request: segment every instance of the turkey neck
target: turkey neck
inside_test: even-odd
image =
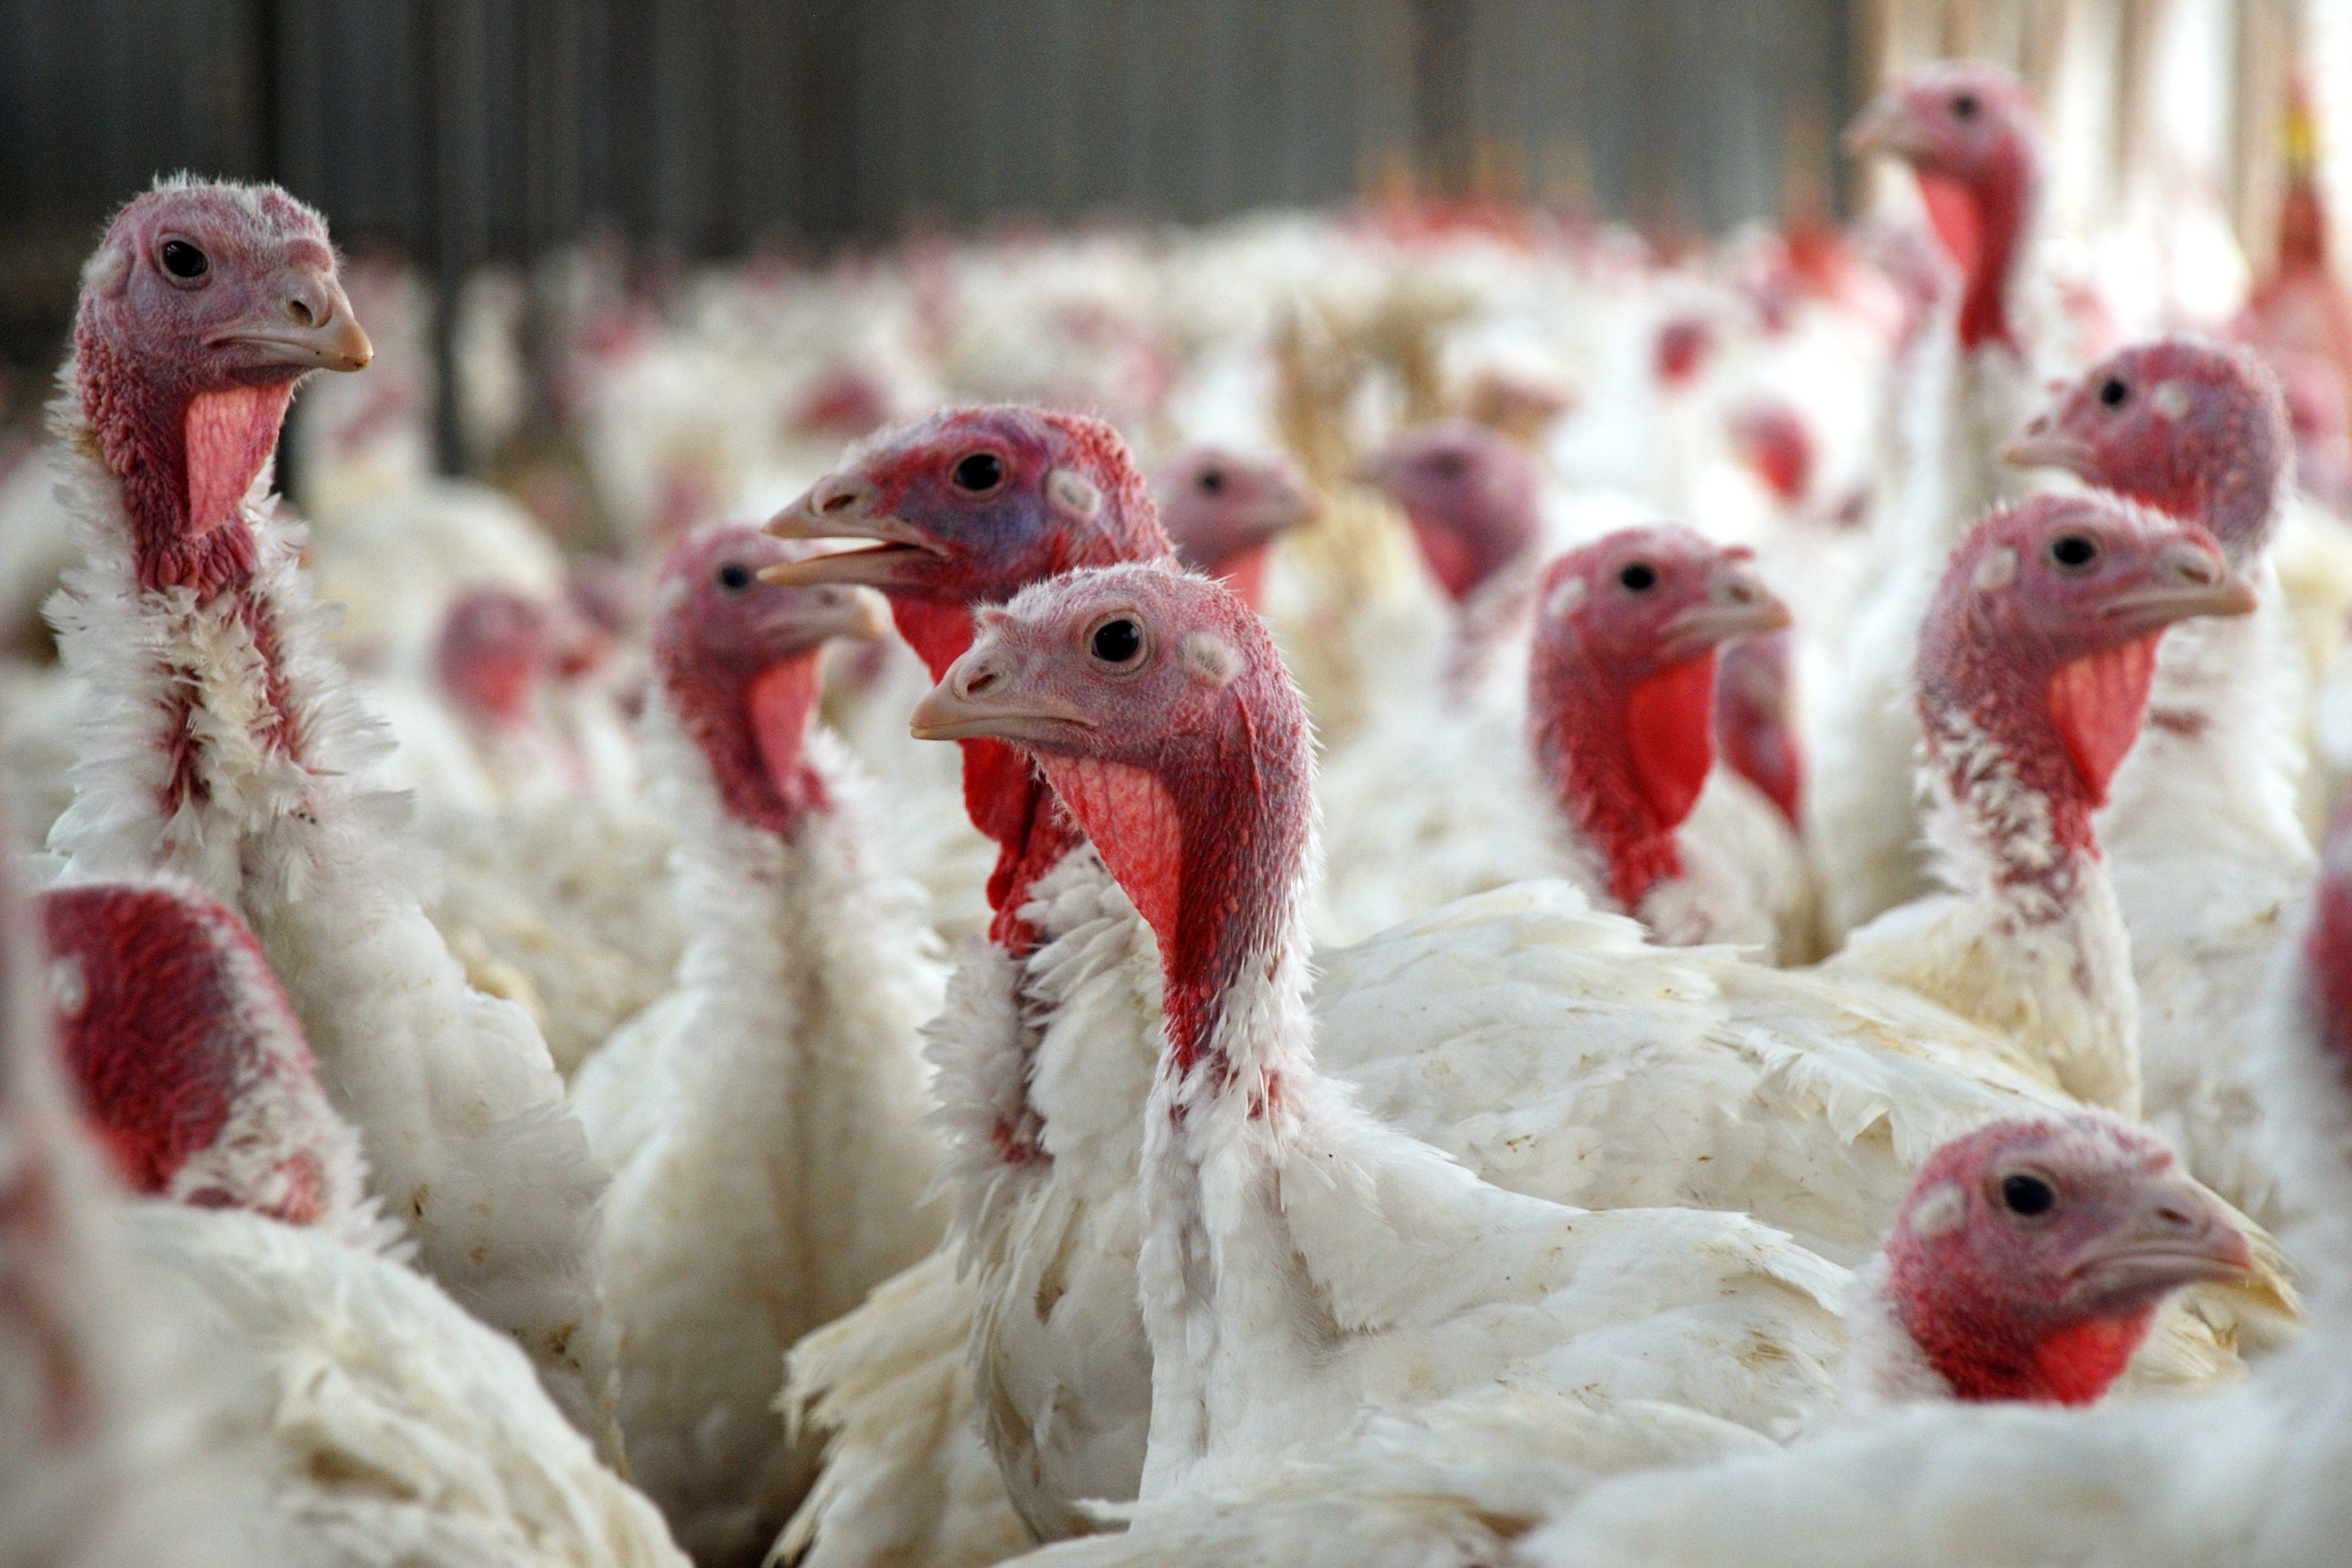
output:
[[[2154,634],[2073,662],[2048,675],[2010,666],[2000,649],[1942,633],[1931,623],[1919,666],[1919,706],[1936,805],[1928,825],[1956,892],[1986,917],[1993,964],[1974,963],[1958,994],[1940,997],[1980,1023],[2017,1037],[2048,1062],[2067,1093],[2132,1117],[2140,1112],[2136,992],[2122,920],[2093,825],[2107,780],[2138,731],[2156,657]]]
[[[250,576],[255,562],[255,542],[239,503],[269,466],[297,379],[284,375],[200,389],[160,368],[136,367],[122,360],[105,339],[86,325],[78,329],[72,376],[79,407],[101,461],[121,484],[125,512],[131,520],[138,585],[149,592],[187,587],[200,602]]]
[[[967,815],[977,831],[999,845],[999,858],[986,888],[992,913],[989,939],[1016,958],[1025,957],[1038,946],[1042,932],[1020,915],[1033,884],[1082,840],[1024,754],[999,741],[985,738],[960,741]],[[965,605],[895,594],[890,596],[894,619],[901,635],[924,660],[935,682],[971,645],[974,637],[971,610]]]
[[[1223,735],[1157,773],[1118,763],[1041,758],[1046,776],[1160,940],[1163,1026],[1159,1064],[1145,1104],[1139,1189],[1144,1220],[1138,1268],[1146,1326],[1154,1349],[1151,1436],[1142,1485],[1148,1498],[1173,1485],[1247,1400],[1236,1381],[1265,1374],[1269,1400],[1311,1384],[1329,1340],[1316,1328],[1328,1310],[1305,1299],[1269,1309],[1251,1292],[1311,1292],[1276,1194],[1284,1161],[1334,1141],[1328,1093],[1313,1066],[1313,1026],[1307,1005],[1306,889],[1314,857],[1306,735],[1293,698],[1288,708],[1238,706]]]
[[[2038,198],[2040,180],[2038,153],[2026,144],[2011,141],[1989,166],[1966,182],[1924,171],[1917,176],[1930,220],[1943,244],[1964,271],[1965,284],[1956,325],[1958,341],[1968,350],[1996,341],[2016,350],[2019,344],[2011,313],[2009,291],[2019,258],[2026,245]]]
[[[1907,396],[1898,410],[1908,450],[1896,528],[1888,531],[1889,562],[1932,585],[1947,555],[1986,507],[2017,489],[2020,478],[1996,461],[1997,448],[2024,423],[2038,397],[2030,361],[2032,339],[2024,294],[2024,259],[2032,252],[2038,221],[2040,177],[2036,153],[2021,145],[1993,171],[1967,184],[1924,173],[1918,180],[1938,237],[1963,271],[1960,285],[1934,306]]]
[[[887,1244],[882,1227],[853,1228],[845,1245],[821,1246],[814,1227],[819,1217],[888,1212],[880,1194],[899,1195],[911,1209],[934,1157],[916,1108],[923,1097],[902,1053],[837,1047],[877,985],[877,950],[902,935],[877,899],[853,813],[837,801],[838,752],[814,724],[818,659],[814,650],[752,670],[709,673],[699,681],[666,676],[645,731],[664,807],[679,826],[675,901],[689,939],[677,973],[680,988],[696,995],[693,1049],[678,1058],[698,1124],[710,1129],[706,1158],[740,1161],[767,1173],[782,1214],[812,1229],[786,1239],[818,1316],[778,1328],[787,1338],[857,1304],[851,1282],[874,1278],[867,1249]],[[894,1135],[840,1142],[842,1128],[898,1128]],[[687,704],[717,699],[709,714]]]
[[[279,610],[256,581],[261,546],[245,502],[258,480],[265,483],[297,380],[289,377],[204,388],[123,361],[103,338],[85,327],[78,331],[75,357],[66,375],[70,395],[52,408],[54,433],[64,447],[95,457],[116,485],[127,529],[132,580],[156,608],[183,623],[218,622],[251,649],[247,670],[259,687],[242,701],[205,703],[217,721],[242,709],[233,722],[268,754],[299,763],[304,750],[298,715],[282,670]],[[160,790],[163,813],[206,802],[214,784],[200,757],[205,726],[194,720],[205,672],[166,654],[169,773]]]
[[[677,719],[704,755],[724,809],[738,822],[788,840],[796,837],[804,816],[830,806],[824,783],[805,754],[819,698],[818,657],[815,649],[765,664],[720,665],[709,660],[664,660],[664,685]]]
[[[1530,668],[1528,698],[1530,737],[1539,772],[1582,844],[1607,863],[1610,894],[1631,913],[1657,884],[1685,874],[1677,831],[1695,804],[1714,761],[1713,716],[1717,658],[1711,651],[1629,684],[1595,669],[1579,648],[1546,638]]]

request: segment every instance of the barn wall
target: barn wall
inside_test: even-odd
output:
[[[1718,229],[1777,206],[1792,105],[1816,132],[1844,115],[1854,70],[1843,0],[0,0],[0,356],[46,357],[70,303],[73,269],[110,206],[164,168],[274,177],[325,209],[345,244],[386,240],[452,275],[488,257],[527,257],[603,222],[700,256],[778,241],[819,245],[1013,217],[1066,220],[1112,210],[1199,219],[1268,204],[1329,202],[1384,184],[1589,200],[1603,212]],[[1797,143],[1824,178],[1835,166],[1823,135]]]

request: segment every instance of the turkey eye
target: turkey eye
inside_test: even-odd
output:
[[[1465,470],[1465,461],[1459,454],[1449,452],[1436,454],[1429,460],[1432,472],[1441,479],[1450,480],[1459,478]]]
[[[1133,620],[1121,617],[1107,622],[1096,630],[1091,639],[1091,648],[1095,657],[1108,664],[1122,665],[1132,661],[1141,651],[1143,639],[1140,629]]]
[[[730,563],[720,566],[717,575],[719,585],[731,592],[740,592],[747,588],[752,581],[752,574],[748,568],[740,563]]]
[[[208,269],[209,262],[205,253],[194,245],[182,239],[172,239],[164,242],[161,249],[162,263],[165,270],[175,278],[191,280],[204,276]]]
[[[1979,102],[1976,96],[1970,93],[1963,93],[1955,97],[1951,103],[1952,111],[1956,118],[1965,122],[1973,121],[1979,112]]]
[[[969,493],[980,494],[993,490],[1004,479],[1004,463],[998,455],[988,451],[975,451],[960,459],[951,471],[951,480],[957,488]]]
[[[2059,566],[2072,570],[2080,570],[2095,561],[2099,552],[2095,542],[2084,535],[2065,533],[2051,544],[2051,556]]]
[[[2111,408],[2121,406],[2129,397],[2129,389],[2125,382],[2118,377],[2110,377],[2104,382],[2099,390],[2098,396],[2102,404]]]
[[[2030,1174],[2017,1173],[2004,1177],[2000,1186],[2001,1201],[2011,1212],[2022,1216],[2035,1216],[2046,1213],[2055,1205],[2057,1195],[2053,1186],[2045,1180]]]
[[[1637,562],[1625,565],[1619,573],[1619,581],[1626,589],[1638,593],[1645,593],[1656,585],[1657,574],[1654,569],[1646,563]]]
[[[1213,468],[1204,471],[1198,477],[1198,486],[1204,492],[1213,496],[1221,493],[1225,487],[1226,479],[1223,470]]]

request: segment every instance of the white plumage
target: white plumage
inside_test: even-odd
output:
[[[73,880],[168,870],[184,876],[244,916],[294,1001],[337,1106],[362,1129],[378,1196],[416,1237],[418,1261],[469,1309],[517,1336],[568,1412],[594,1436],[609,1434],[611,1348],[600,1299],[593,1218],[601,1181],[543,1043],[521,1010],[473,991],[403,878],[399,857],[402,803],[368,783],[384,743],[321,644],[320,616],[297,562],[302,538],[269,500],[265,463],[231,525],[251,530],[257,559],[247,586],[201,601],[190,588],[139,589],[119,484],[100,461],[68,370],[55,412],[60,482],[66,486],[85,557],[51,608],[66,665],[93,694],[80,728],[74,801],[50,836]],[[163,805],[181,733],[204,780],[203,793],[167,813]],[[275,646],[258,646],[241,606],[263,605]],[[264,738],[281,725],[302,737],[299,755]],[[185,693],[184,715],[158,697]]]

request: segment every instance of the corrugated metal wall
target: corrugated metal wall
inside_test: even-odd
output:
[[[1327,202],[1417,174],[1426,188],[1588,196],[1603,211],[1717,227],[1776,207],[1790,117],[1834,126],[1851,102],[1848,0],[0,0],[0,356],[45,356],[70,301],[72,269],[108,209],[163,168],[274,176],[326,210],[345,244],[389,240],[451,275],[488,256],[525,257],[604,220],[698,255],[738,250],[772,238],[815,244],[1017,216],[1065,220],[1111,208],[1198,219],[1266,204]],[[1803,153],[1827,174],[1832,154],[1817,134]]]

